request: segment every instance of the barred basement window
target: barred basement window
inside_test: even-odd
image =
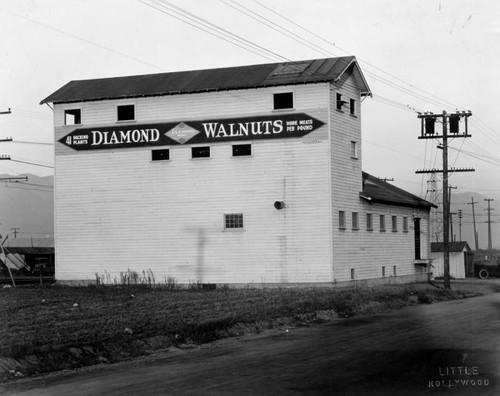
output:
[[[81,124],[81,109],[69,109],[64,111],[64,124],[67,125],[77,125]]]
[[[209,158],[210,156],[210,146],[202,146],[198,147],[192,147],[192,158]]]
[[[345,229],[346,227],[346,220],[345,211],[339,211],[339,229]]]
[[[379,216],[380,222],[380,231],[385,231],[385,215],[381,215]]]
[[[396,232],[398,231],[397,222],[397,216],[392,216],[392,232]]]
[[[152,150],[152,161],[157,161],[168,160],[170,159],[169,154],[169,149],[160,149],[156,150]]]
[[[293,109],[294,104],[293,103],[293,92],[286,92],[284,93],[274,93],[273,98],[274,110],[285,109]]]
[[[373,215],[371,213],[367,213],[366,216],[367,229],[368,231],[372,231],[373,229]]]
[[[135,120],[135,105],[131,104],[133,105],[121,105],[117,106],[117,121],[124,121]]]
[[[251,144],[236,144],[232,146],[232,155],[235,156],[251,156],[252,154],[252,148]]]
[[[239,213],[237,214],[225,214],[224,217],[224,229],[242,229],[243,227],[243,214]]]

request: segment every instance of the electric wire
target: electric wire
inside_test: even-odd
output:
[[[252,52],[257,55],[273,61],[277,59],[289,61],[289,59],[282,56],[261,46],[228,31],[204,19],[165,0],[138,0],[141,3],[154,9],[170,16],[189,25],[248,51]],[[154,3],[154,5],[149,3]]]

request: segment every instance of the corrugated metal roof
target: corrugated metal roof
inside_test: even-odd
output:
[[[370,91],[354,56],[319,59],[295,62],[288,62],[199,70],[131,76],[72,81],[41,101],[41,103],[67,103],[113,99],[155,96],[250,88],[296,84],[303,84],[337,80],[343,73],[353,67],[358,68],[360,77],[358,83],[362,95],[371,95]]]
[[[457,242],[450,242],[449,245],[449,251],[452,252],[461,252],[465,249],[467,251],[471,251],[470,247],[466,241],[459,241]],[[436,253],[440,252],[444,252],[444,243],[442,242],[434,242],[432,243],[431,244],[431,252],[435,252]]]
[[[368,199],[370,202],[420,208],[426,208],[437,207],[437,206],[408,192],[370,175],[363,171],[363,190],[360,194],[363,198]]]

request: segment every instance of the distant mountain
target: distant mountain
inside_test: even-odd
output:
[[[4,174],[0,176],[0,233],[3,238],[8,235],[10,243],[15,237],[15,233],[17,233],[17,238],[40,238],[53,237],[54,231],[53,177],[53,176],[40,177],[32,174],[25,174],[18,176],[6,175]],[[27,177],[28,181],[22,180],[7,180],[10,178],[19,178],[22,177]]]

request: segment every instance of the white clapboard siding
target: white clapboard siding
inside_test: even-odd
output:
[[[360,198],[359,194],[362,190],[362,158],[361,133],[360,95],[353,78],[345,78],[332,88],[330,93],[331,145],[332,202],[333,270],[334,281],[351,281],[351,269],[354,269],[354,279],[369,279],[382,277],[382,267],[385,267],[385,276],[394,276],[394,267],[396,267],[396,275],[414,275],[423,271],[423,267],[415,265],[414,232],[412,216],[417,214],[421,219],[421,249],[422,258],[428,259],[430,246],[429,219],[429,212],[401,206],[369,204]],[[336,107],[336,95],[337,91],[347,103],[340,112]],[[339,211],[345,211],[346,229],[339,229]],[[369,231],[366,226],[366,213],[373,213],[373,230]],[[386,232],[379,231],[379,214],[385,214]],[[357,142],[358,148],[357,158],[351,158],[351,141]],[[354,230],[352,226],[352,212],[358,213],[359,228]],[[349,112],[349,99],[355,99],[356,109],[354,116]],[[397,216],[398,228],[396,232],[392,231],[392,216]],[[409,230],[403,233],[403,217],[407,217]]]
[[[170,161],[151,161],[151,148],[139,148],[77,152],[58,143],[56,147],[56,179],[55,183],[56,221],[56,277],[60,280],[91,280],[97,274],[119,279],[120,272],[151,270],[160,282],[170,276],[182,283],[195,282],[233,283],[322,282],[332,279],[331,255],[330,172],[328,129],[328,84],[317,84],[279,88],[295,92],[295,111],[304,112],[325,122],[324,126],[304,138],[252,141],[252,157],[232,158],[230,142],[211,144],[211,159],[191,159],[190,145],[171,146]],[[83,103],[72,105],[55,105],[56,138],[60,139],[76,127],[62,126],[64,109],[82,108],[82,127],[115,125],[117,104],[135,103],[137,123],[184,121],[272,114],[272,93],[279,89],[262,89]],[[223,231],[223,213],[244,213],[244,230]],[[280,200],[286,202],[286,209],[276,210],[273,203]]]

